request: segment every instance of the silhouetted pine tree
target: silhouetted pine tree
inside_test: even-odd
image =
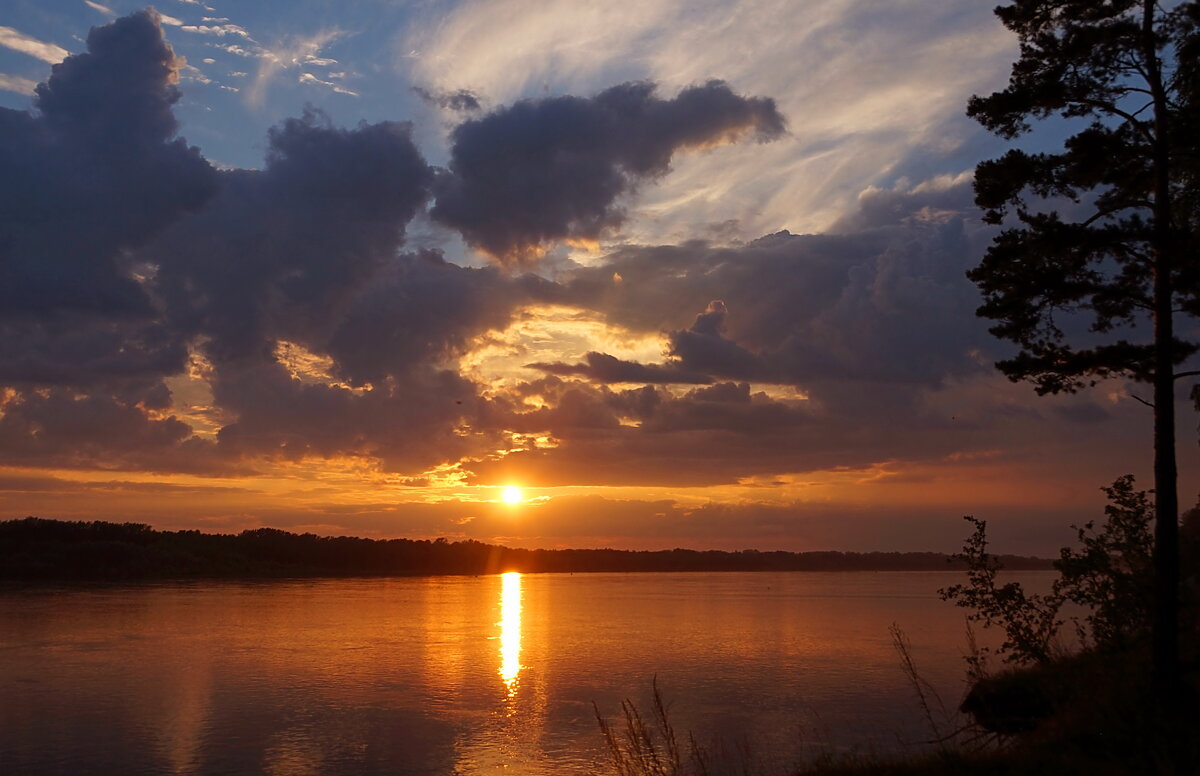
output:
[[[1174,315],[1200,315],[1197,249],[1198,151],[1197,89],[1200,84],[1200,8],[1195,1],[1172,6],[1148,0],[1018,0],[995,11],[1020,40],[1020,54],[1005,90],[970,100],[967,114],[1008,140],[1031,131],[1031,119],[1081,119],[1086,126],[1066,139],[1059,154],[1013,150],[976,168],[976,194],[989,222],[1004,225],[980,266],[968,274],[985,295],[979,314],[997,322],[990,331],[1021,346],[1018,356],[997,365],[1012,379],[1033,381],[1039,393],[1073,392],[1106,376],[1122,376],[1153,385],[1155,489],[1156,493],[1154,659],[1157,686],[1165,702],[1178,683],[1178,504],[1175,446],[1174,380],[1193,373],[1175,370],[1198,346],[1177,337]],[[1137,327],[1149,328],[1152,334],[1139,336]]]

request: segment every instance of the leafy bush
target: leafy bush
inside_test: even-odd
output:
[[[1056,590],[1046,595],[1027,593],[1019,582],[998,583],[998,577],[1002,567],[997,557],[987,552],[986,522],[970,516],[964,516],[975,528],[964,544],[963,551],[955,556],[967,564],[967,582],[938,590],[942,599],[971,610],[967,617],[969,621],[982,623],[986,627],[1001,626],[1006,637],[996,652],[1009,662],[1044,663],[1051,661],[1052,643],[1063,621],[1057,616],[1065,599]],[[980,653],[987,653],[987,648],[979,648]]]
[[[1098,530],[1091,521],[1076,529],[1081,551],[1062,548],[1060,559],[1054,564],[1060,573],[1055,590],[1067,600],[1086,608],[1089,612],[1077,626],[1082,640],[1103,649],[1127,647],[1148,637],[1150,632],[1153,600],[1153,537],[1150,525],[1154,515],[1154,504],[1146,491],[1134,491],[1134,476],[1125,474],[1104,490],[1110,502],[1105,508],[1106,520]]]
[[[1087,612],[1082,619],[1071,617],[1081,642],[1102,649],[1122,649],[1149,635],[1152,612],[1153,571],[1151,522],[1155,505],[1147,492],[1134,490],[1134,476],[1124,475],[1103,489],[1109,500],[1104,523],[1098,528],[1092,520],[1076,529],[1079,549],[1063,548],[1054,566],[1060,573],[1049,594],[1028,594],[1019,582],[999,583],[1000,560],[987,552],[986,521],[965,517],[975,528],[956,557],[967,564],[967,583],[940,589],[941,598],[970,610],[968,620],[1002,628],[1006,638],[996,652],[1009,662],[1043,664],[1051,661],[1059,631],[1066,621],[1060,616],[1065,603],[1077,605]]]

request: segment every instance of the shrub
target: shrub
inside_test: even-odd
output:
[[[1151,520],[1154,516],[1154,504],[1148,492],[1134,490],[1134,476],[1125,474],[1103,489],[1109,500],[1104,523],[1097,527],[1093,521],[1075,527],[1080,549],[1063,548],[1055,564],[1059,577],[1048,594],[1028,594],[1019,582],[998,583],[1002,567],[997,557],[987,552],[986,521],[965,517],[975,528],[956,557],[967,564],[967,583],[940,589],[941,598],[970,610],[968,620],[1002,628],[1006,638],[996,652],[1009,662],[1043,664],[1050,661],[1064,620],[1059,616],[1066,602],[1084,608],[1085,616],[1071,618],[1081,642],[1102,650],[1126,648],[1148,636],[1152,614],[1153,573]]]

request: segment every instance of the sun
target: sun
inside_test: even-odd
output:
[[[516,486],[510,485],[503,488],[501,496],[501,500],[506,503],[512,505],[519,504],[524,500],[522,490]]]

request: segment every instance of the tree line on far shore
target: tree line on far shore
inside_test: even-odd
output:
[[[160,531],[141,523],[69,522],[29,517],[0,523],[0,578],[12,580],[102,580],[107,581],[185,578],[271,578],[305,576],[385,576],[562,572],[800,571],[954,570],[966,568],[962,561],[936,552],[816,552],[691,550],[631,551],[611,549],[522,549],[469,541],[393,539],[378,540],[345,536],[330,537],[261,527],[236,534],[211,534],[194,530]],[[1051,569],[1050,560],[1018,556],[1001,556],[1005,569]]]

